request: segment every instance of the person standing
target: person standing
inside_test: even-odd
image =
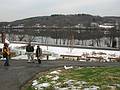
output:
[[[39,46],[38,44],[36,51],[36,55],[39,65],[41,62],[40,58],[42,54],[42,50]]]
[[[9,66],[9,61],[10,55],[10,51],[8,47],[8,44],[6,43],[4,43],[3,52],[3,58],[6,58],[4,65],[5,66]]]
[[[33,59],[34,61],[34,48],[35,47],[31,46],[30,42],[26,48],[26,51],[28,59],[28,62],[31,62],[31,59],[34,63]]]

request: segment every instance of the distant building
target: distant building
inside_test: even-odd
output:
[[[99,24],[94,22],[92,22],[90,26],[93,27],[99,27]]]
[[[114,26],[109,26],[103,25],[99,25],[100,28],[104,28],[106,29],[109,28],[107,29],[114,28]]]
[[[84,28],[84,25],[82,24],[78,24],[73,27],[77,28]]]
[[[116,24],[114,23],[106,23],[102,24],[105,25],[108,26],[106,25],[110,26],[114,26]]]
[[[46,28],[48,26],[44,25],[42,27]]]
[[[11,26],[11,24],[9,24],[5,26],[2,27],[5,28],[10,28]]]
[[[12,26],[12,28],[23,28],[24,26],[24,24],[18,24],[20,25]]]
[[[31,27],[40,27],[42,26],[38,23],[33,26]]]
[[[116,26],[112,23],[105,23],[101,25],[99,25],[100,28],[104,28],[106,29],[109,28],[107,29],[113,28]]]

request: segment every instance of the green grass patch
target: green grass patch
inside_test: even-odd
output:
[[[65,87],[67,86],[64,82],[68,80],[75,80],[76,82],[78,81],[82,81],[87,82],[87,85],[88,87],[94,85],[99,86],[101,90],[109,90],[109,87],[106,86],[110,86],[112,85],[119,84],[120,86],[120,67],[97,67],[93,68],[89,67],[84,67],[82,68],[76,68],[68,70],[63,69],[61,73],[57,76],[59,76],[59,79],[55,82],[59,83],[59,82],[61,83],[60,87]],[[43,83],[47,82],[51,83],[52,79],[51,81],[51,78],[47,78],[46,75],[49,75],[49,72],[39,77],[39,79],[36,79],[40,82],[38,83]],[[55,85],[51,84],[51,87],[46,88],[45,90],[51,90],[55,87],[52,87]],[[34,88],[30,86],[26,89],[24,90],[34,90]],[[120,87],[116,87],[116,90],[120,90]]]
[[[88,82],[89,84],[100,85],[106,85],[117,84],[115,83],[120,84],[120,68],[118,67],[98,67],[96,68],[89,68],[75,69],[68,70],[64,72],[61,74],[62,78],[73,79],[73,80],[84,81]]]

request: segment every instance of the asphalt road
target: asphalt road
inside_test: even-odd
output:
[[[90,67],[94,66],[103,67],[110,67],[108,66],[112,67],[119,66],[120,68],[120,62],[103,62],[105,63],[101,62],[88,62],[72,61],[61,60],[57,60],[49,61],[51,60],[45,61],[44,59],[41,64],[35,63],[27,63],[27,61],[25,60],[11,60],[10,62],[10,66],[7,67],[3,66],[3,62],[0,61],[0,90],[20,90],[23,85],[29,80],[37,74],[37,73],[46,71],[54,68],[63,67],[64,65],[69,66],[81,66],[86,67],[90,66]]]

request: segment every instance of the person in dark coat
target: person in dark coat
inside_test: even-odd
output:
[[[34,63],[33,59],[34,61],[34,47],[30,45],[32,44],[29,43],[26,48],[26,53],[28,57],[28,62],[31,62],[31,59]]]
[[[39,65],[41,62],[40,58],[42,54],[42,50],[39,46],[38,44],[36,51],[36,55]]]

